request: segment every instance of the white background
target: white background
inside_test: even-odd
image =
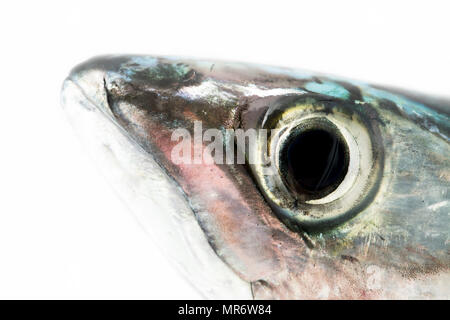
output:
[[[81,1],[28,1],[2,2],[0,10],[0,102],[0,298],[198,298],[197,293],[168,265],[121,201],[92,165],[72,131],[59,106],[59,91],[63,80],[73,66],[94,55],[113,53],[135,53],[164,54],[244,61],[302,68],[448,96],[450,85],[450,30],[449,7],[443,2],[424,1],[422,6],[411,1],[399,2],[332,1],[286,2],[278,0],[265,3],[245,1]]]

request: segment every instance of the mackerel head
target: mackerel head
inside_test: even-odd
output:
[[[190,283],[208,298],[305,299],[406,299],[450,298],[449,204],[450,156],[450,104],[448,100],[321,74],[266,66],[165,57],[139,56],[105,56],[92,59],[74,68],[63,84],[62,104],[71,122],[101,170],[128,205],[149,234]]]

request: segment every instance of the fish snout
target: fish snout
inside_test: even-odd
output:
[[[109,108],[106,86],[106,78],[109,73],[117,71],[118,66],[124,58],[116,56],[101,56],[86,61],[78,65],[72,69],[69,75],[64,81],[61,96],[61,104],[65,109],[74,102],[77,102],[76,105],[80,105],[84,107],[88,110],[98,109],[102,112],[110,116],[112,115]]]

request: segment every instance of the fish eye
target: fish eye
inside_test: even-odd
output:
[[[257,181],[261,191],[281,220],[294,229],[298,227],[308,231],[322,230],[336,226],[350,219],[359,213],[372,201],[378,189],[384,166],[383,147],[376,113],[367,105],[361,106],[356,103],[340,99],[324,99],[320,96],[309,95],[302,97],[285,97],[275,101],[270,101],[259,125],[272,131],[266,141],[260,141],[259,154],[267,161],[261,161],[262,164],[250,164],[251,170]],[[261,146],[267,141],[267,149]]]
[[[341,183],[348,172],[349,158],[349,152],[347,143],[337,127],[325,118],[319,118],[314,120],[306,121],[297,126],[289,135],[280,150],[280,172],[285,183],[300,196],[304,199],[320,199],[334,191]]]

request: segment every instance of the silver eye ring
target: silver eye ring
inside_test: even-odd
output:
[[[287,101],[282,100],[270,105],[260,126],[275,132],[269,137],[267,151],[260,149],[261,156],[268,160],[272,170],[266,170],[265,165],[255,164],[250,165],[263,194],[282,220],[306,229],[320,229],[334,226],[348,220],[362,210],[373,198],[378,189],[384,166],[383,153],[378,124],[372,121],[353,104],[339,100],[322,100],[310,96],[298,98],[287,97]]]

